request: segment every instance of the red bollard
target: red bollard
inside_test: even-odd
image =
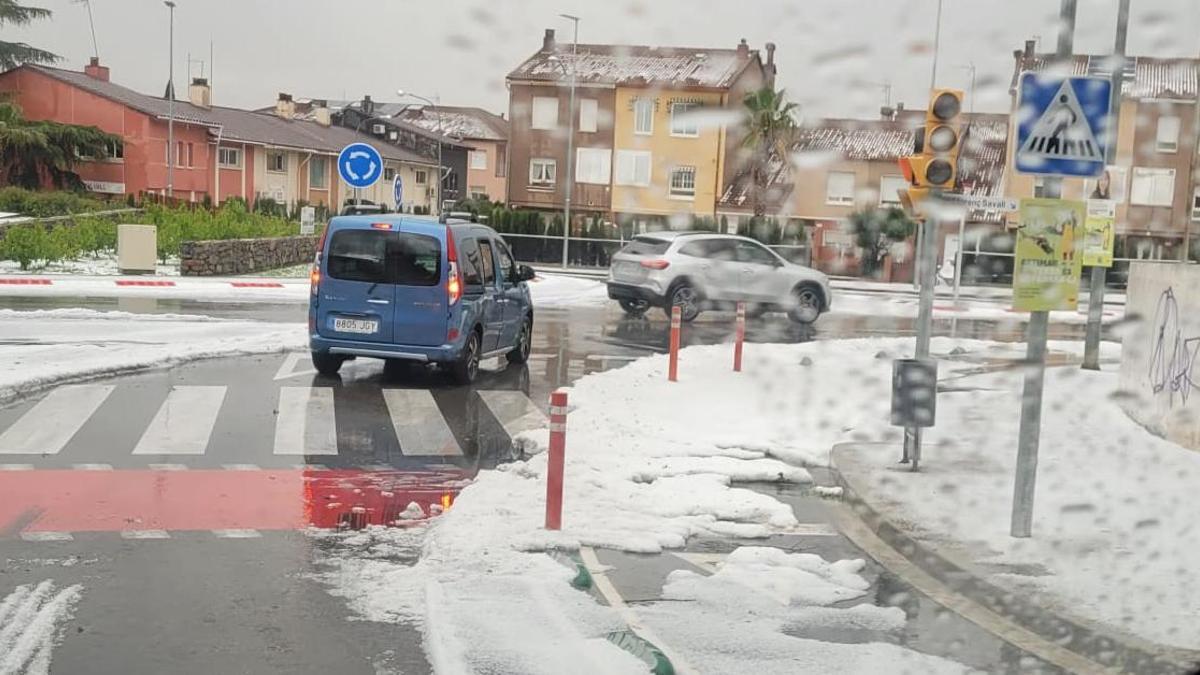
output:
[[[566,422],[568,397],[566,392],[560,390],[552,393],[550,401],[550,435],[548,456],[545,523],[545,528],[549,530],[561,530]]]
[[[673,382],[677,381],[678,359],[678,353],[680,345],[680,334],[682,321],[681,316],[681,308],[678,306],[672,306],[670,337],[669,368],[669,381]]]
[[[736,372],[741,372],[742,366],[743,345],[745,336],[745,303],[740,301],[737,304],[736,336],[734,355],[734,365],[733,370]]]

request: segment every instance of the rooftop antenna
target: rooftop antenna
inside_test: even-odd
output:
[[[78,4],[83,4],[86,6],[88,13],[90,29],[93,43],[93,56],[99,60],[98,45],[95,28],[93,12],[90,0],[72,0]]]

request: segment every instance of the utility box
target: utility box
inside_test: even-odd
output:
[[[891,425],[904,427],[934,427],[936,411],[937,360],[925,358],[922,359],[898,359],[893,362],[891,413]]]
[[[157,227],[152,225],[119,224],[117,235],[117,250],[119,271],[124,274],[152,274],[156,272],[157,254]]]

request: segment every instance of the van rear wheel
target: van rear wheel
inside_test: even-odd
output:
[[[313,351],[311,354],[312,362],[315,368],[321,375],[330,376],[337,375],[340,368],[345,361],[344,357],[325,352]]]
[[[469,336],[461,354],[458,360],[451,365],[450,372],[455,382],[464,385],[473,384],[479,368],[481,342],[478,331],[472,331]]]
[[[528,360],[531,349],[532,317],[526,316],[522,324],[514,349],[505,355],[509,363],[518,364],[523,364]]]

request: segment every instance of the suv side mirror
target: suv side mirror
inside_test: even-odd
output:
[[[519,265],[517,268],[517,273],[516,277],[519,282],[532,281],[536,276],[536,272],[528,265]]]

